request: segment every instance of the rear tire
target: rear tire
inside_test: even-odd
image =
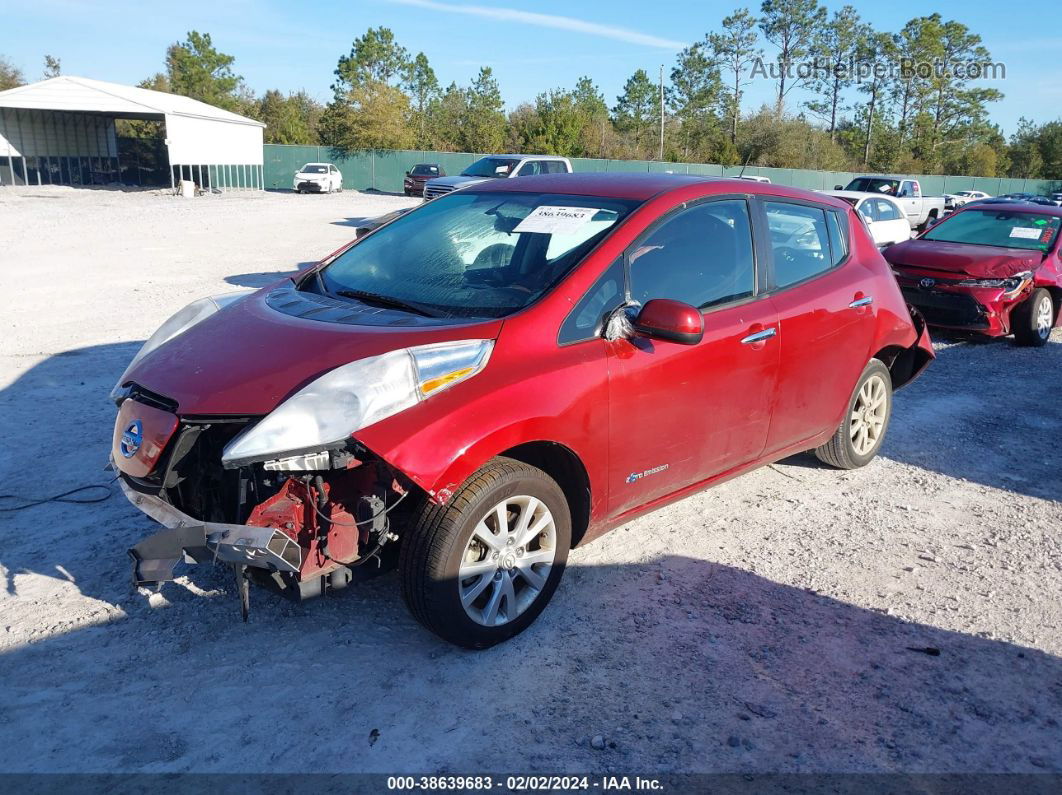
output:
[[[411,613],[422,625],[449,642],[468,648],[484,649],[515,636],[529,626],[548,604],[563,574],[571,539],[570,511],[560,486],[543,471],[513,459],[495,458],[471,476],[445,506],[427,502],[402,540],[399,565],[403,598]]]
[[[1048,342],[1055,320],[1055,309],[1052,297],[1048,290],[1037,287],[1027,299],[1012,310],[1011,323],[1016,345],[1028,347],[1042,347]]]
[[[855,469],[866,465],[876,456],[884,439],[891,416],[893,393],[891,375],[887,367],[879,359],[871,359],[858,380],[847,407],[844,418],[831,440],[813,451],[822,462],[839,469]]]

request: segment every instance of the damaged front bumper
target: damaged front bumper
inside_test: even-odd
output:
[[[222,562],[264,571],[297,574],[302,566],[302,548],[289,536],[275,528],[198,521],[156,496],[140,493],[119,478],[122,491],[132,504],[167,528],[146,538],[128,550],[133,563],[133,581],[136,586],[151,586],[174,580],[174,568],[178,562],[199,563]]]

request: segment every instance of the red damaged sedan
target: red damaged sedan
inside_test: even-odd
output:
[[[112,393],[119,407],[111,456],[129,500],[166,527],[130,550],[138,585],[172,580],[178,561],[232,564],[246,617],[250,579],[302,599],[397,566],[408,608],[423,625],[455,644],[482,649],[517,634],[541,613],[557,587],[570,549],[659,506],[783,457],[808,449],[838,468],[862,467],[877,455],[890,419],[893,390],[914,379],[934,356],[922,321],[910,313],[884,260],[849,205],[818,194],[769,185],[664,175],[556,175],[490,182],[437,199],[391,221],[301,274],[250,294],[203,299],[176,314],[151,336]]]
[[[931,325],[994,336],[1013,334],[1016,343],[1027,346],[1044,346],[1058,320],[1062,297],[1062,249],[1059,244],[1062,207],[987,200],[960,209],[915,239],[887,248],[885,257],[891,263],[907,301],[919,309]]]

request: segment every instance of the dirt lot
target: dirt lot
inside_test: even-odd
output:
[[[537,771],[1062,771],[1062,332],[1036,352],[999,343],[939,343],[939,359],[922,380],[900,394],[883,456],[863,470],[841,474],[798,456],[631,523],[574,554],[557,598],[533,629],[503,647],[480,653],[460,652],[419,629],[403,608],[394,575],[301,607],[256,591],[249,625],[240,623],[227,572],[202,569],[151,596],[131,591],[125,550],[153,527],[118,494],[98,505],[48,505],[0,515],[0,771]],[[195,199],[55,188],[0,193],[0,475],[3,493],[38,495],[103,481],[114,411],[106,394],[143,339],[169,314],[199,296],[262,283],[331,251],[353,235],[352,221],[405,205],[409,199],[349,193],[328,196],[254,195]]]

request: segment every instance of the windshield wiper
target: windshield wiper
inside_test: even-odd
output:
[[[356,299],[366,303],[401,309],[423,316],[437,318],[442,316],[438,313],[431,311],[418,304],[391,297],[378,294],[372,292],[353,289],[342,289],[335,292],[338,296]]]

